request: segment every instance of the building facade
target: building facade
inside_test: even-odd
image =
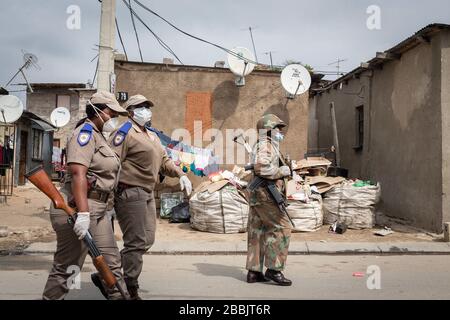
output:
[[[129,96],[137,94],[143,94],[154,102],[152,126],[177,139],[176,133],[178,129],[185,129],[191,133],[191,140],[183,142],[201,147],[219,144],[217,137],[222,136],[221,147],[223,156],[222,163],[229,167],[235,164],[241,165],[245,162],[238,159],[236,145],[232,140],[233,136],[241,128],[244,132],[250,129],[255,129],[258,118],[267,113],[273,113],[277,115],[289,125],[286,132],[286,137],[282,144],[282,152],[290,154],[292,159],[302,159],[307,149],[308,111],[308,92],[292,100],[288,100],[280,80],[280,72],[265,70],[256,70],[245,78],[246,84],[242,87],[237,87],[234,82],[235,78],[228,68],[216,67],[207,67],[116,61],[115,66],[117,93],[124,92]],[[208,135],[209,129],[217,129],[216,134]],[[196,126],[195,122],[201,122],[202,126]],[[194,140],[194,134],[198,139]]]
[[[309,149],[328,149],[335,144],[331,112],[331,107],[335,108],[341,166],[348,169],[351,177],[379,181],[382,187],[382,199],[380,210],[387,215],[404,220],[412,225],[436,232],[441,232],[444,222],[450,221],[450,26],[434,24],[426,27],[391,49],[377,54],[375,58],[357,68],[324,88],[314,90],[310,100],[311,127],[309,134]]]

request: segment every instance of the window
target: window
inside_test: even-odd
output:
[[[70,95],[57,95],[56,107],[63,107],[68,109],[69,111],[70,109]]]
[[[32,129],[33,136],[32,155],[32,159],[35,160],[43,160],[42,154],[43,148],[43,139],[44,133],[42,130],[36,129]]]
[[[355,120],[356,128],[356,144],[354,149],[356,150],[360,150],[363,148],[364,140],[364,106],[360,106],[356,107],[356,122]]]

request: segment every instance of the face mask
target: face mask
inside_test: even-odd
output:
[[[273,139],[280,142],[284,139],[284,135],[280,132],[276,132],[273,137]]]
[[[103,127],[102,132],[105,133],[110,133],[116,129],[118,127],[119,123],[119,119],[116,117],[117,118],[112,118],[107,114],[95,106],[89,101],[90,104],[94,109],[97,115],[103,123]],[[97,111],[97,110],[109,117],[110,118],[106,121],[104,121],[104,120]]]
[[[117,117],[115,118],[111,118],[104,123],[103,128],[103,133],[110,133],[116,129],[118,127],[119,123],[119,119]]]
[[[143,126],[148,122],[150,121],[152,117],[152,113],[150,109],[145,107],[140,107],[142,108],[136,108],[133,113],[133,120],[135,120],[139,125]]]

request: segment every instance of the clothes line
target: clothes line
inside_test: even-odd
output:
[[[179,141],[171,139],[171,138],[155,128],[147,126],[146,128],[157,135],[161,142],[161,143],[165,148],[168,155],[174,162],[178,166],[186,173],[191,172],[197,176],[203,177],[219,172],[220,168],[218,164],[218,157],[216,157],[211,149],[200,148],[191,146]]]

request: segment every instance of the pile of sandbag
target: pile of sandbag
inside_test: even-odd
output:
[[[323,224],[323,218],[322,197],[318,194],[312,194],[309,198],[307,202],[295,200],[288,200],[288,205],[287,210],[295,226],[292,232],[313,232],[318,230]]]
[[[341,184],[336,186],[325,193],[323,200],[324,220],[324,224],[332,224],[336,222],[344,223],[351,229],[360,229],[373,228],[375,225],[375,205],[379,202],[381,193],[381,188],[380,184],[372,185],[359,185],[353,181],[346,181]]]
[[[238,233],[247,231],[247,225],[249,209],[249,205],[243,193],[235,186],[227,180],[220,180],[222,181],[212,182],[208,181],[201,184],[195,191],[193,195],[190,199],[189,206],[191,227],[200,231],[215,233]]]

